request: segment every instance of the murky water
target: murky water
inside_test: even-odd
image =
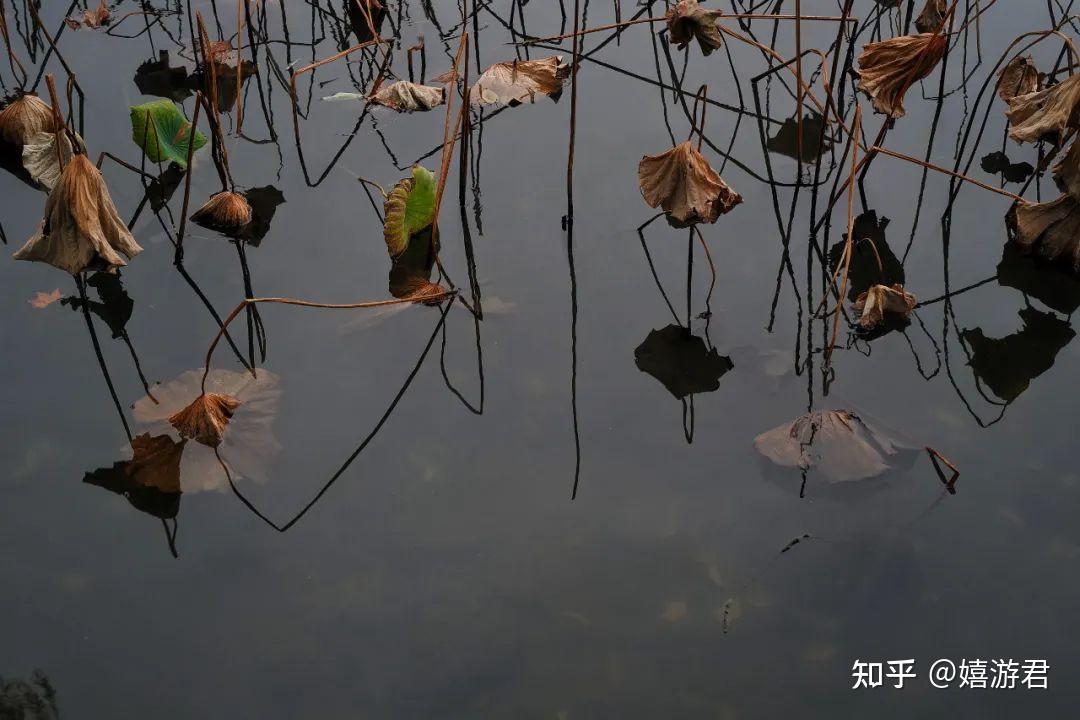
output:
[[[480,322],[459,302],[374,311],[320,310],[271,305],[237,319],[213,366],[238,376],[253,356],[263,373],[220,451],[245,499],[280,527],[329,487],[289,531],[278,533],[233,494],[212,450],[189,442],[181,461],[181,499],[109,492],[110,468],[131,455],[127,434],[166,431],[139,374],[162,405],[198,394],[190,380],[223,318],[248,294],[344,303],[387,298],[389,264],[380,221],[356,177],[392,186],[416,160],[437,171],[445,113],[365,112],[361,102],[321,102],[322,96],[366,90],[381,57],[359,53],[299,77],[302,150],[312,187],[301,169],[286,90],[290,72],[345,47],[327,3],[254,2],[259,74],[248,81],[241,139],[234,110],[223,114],[230,170],[239,188],[273,187],[283,197],[262,240],[239,245],[189,222],[180,272],[169,236],[180,221],[182,184],[158,219],[147,202],[133,228],[145,250],[115,280],[99,279],[85,289],[100,359],[73,278],[47,264],[0,262],[4,318],[0,530],[0,676],[10,683],[40,669],[55,689],[62,717],[458,718],[759,717],[1064,717],[1075,704],[1080,482],[1074,463],[1078,347],[1069,318],[1080,302],[1080,282],[1004,252],[1007,198],[968,185],[949,206],[949,178],[887,156],[875,158],[854,209],[900,264],[906,289],[925,301],[907,325],[869,341],[841,328],[830,371],[823,370],[832,316],[818,310],[828,280],[809,236],[846,161],[841,144],[825,155],[816,199],[813,169],[779,153],[762,148],[796,112],[790,75],[750,82],[769,65],[757,49],[729,43],[741,96],[723,50],[706,58],[692,45],[683,84],[689,94],[707,82],[710,104],[706,121],[707,157],[745,201],[702,232],[716,267],[715,287],[704,319],[711,273],[694,240],[690,344],[668,326],[686,322],[687,234],[653,218],[637,187],[637,163],[689,135],[685,109],[655,83],[673,83],[666,58],[645,27],[632,27],[580,65],[571,247],[564,226],[571,97],[474,115],[464,187],[454,159],[441,215],[442,262],[469,302],[472,270],[484,311]],[[981,65],[973,32],[950,53],[940,107],[937,72],[911,92],[886,146],[922,158],[936,124],[930,160],[948,168],[970,122],[971,176],[997,186],[979,159],[1003,148],[1011,163],[1039,163],[1038,151],[1004,139],[1003,103],[980,90],[1004,46],[1019,33],[1049,27],[1047,9],[1003,0],[981,18]],[[166,4],[181,14],[129,17],[112,30],[64,30],[58,46],[85,94],[82,132],[93,160],[104,149],[138,168],[128,117],[160,52],[190,69],[187,3]],[[811,410],[850,408],[948,457],[962,473],[950,494],[923,452],[878,478],[839,485],[771,466],[753,450],[755,436]],[[405,49],[425,37],[427,80],[449,69],[461,29],[456,2],[394,1],[383,35],[399,34],[392,71],[408,77]],[[516,57],[508,22],[536,37],[571,32],[556,3],[497,1],[471,21],[470,71]],[[1049,690],[933,689],[925,674],[935,659],[1046,658]],[[4,174],[0,215],[9,255],[38,227],[46,195]],[[914,658],[919,676],[900,689],[851,690],[853,661]],[[129,220],[145,195],[139,175],[107,159],[102,170],[122,216]],[[206,148],[195,156],[191,208],[221,188]],[[198,2],[214,39],[235,35],[236,6]],[[791,58],[794,28],[755,21],[754,35]],[[814,240],[826,254],[846,232],[846,195]],[[37,73],[20,41],[29,17],[5,4],[15,46],[32,79]],[[806,23],[803,46],[828,48],[835,23]],[[587,3],[589,27],[616,21],[613,2]],[[892,31],[898,11],[863,28],[856,46]],[[1046,42],[1032,50],[1040,69],[1050,70],[1061,47]],[[48,1],[41,17],[53,33],[68,9]],[[1048,172],[1025,196],[1057,196]],[[64,300],[37,309],[28,301],[56,289]],[[863,100],[868,141],[882,123]],[[804,3],[804,12],[838,13],[834,3]],[[879,6],[857,1],[854,14],[871,19]],[[117,2],[113,19],[140,8]],[[586,53],[610,36],[588,35]],[[642,8],[622,2],[623,19]]]

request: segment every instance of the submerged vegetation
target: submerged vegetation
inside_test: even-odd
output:
[[[901,451],[924,450],[951,492],[959,473],[929,439],[903,446],[852,411],[826,409],[838,352],[863,352],[878,338],[917,325],[933,345],[938,367],[927,374],[910,340],[919,373],[930,378],[944,368],[963,403],[979,425],[994,423],[1074,335],[1069,322],[1025,308],[1022,331],[999,340],[970,329],[957,336],[975,374],[999,400],[983,396],[999,415],[986,421],[956,385],[944,335],[939,345],[919,318],[919,309],[941,303],[951,318],[953,298],[993,280],[1038,297],[1053,285],[1051,308],[1069,315],[1080,303],[1075,276],[1080,276],[1080,78],[1071,16],[1050,10],[1047,29],[1023,34],[999,52],[981,41],[981,28],[994,18],[996,2],[819,3],[835,15],[811,15],[800,2],[613,1],[614,22],[589,25],[602,2],[557,0],[563,25],[549,37],[525,32],[531,6],[512,0],[507,13],[479,0],[440,4],[394,0],[302,0],[311,28],[290,27],[286,1],[75,3],[53,31],[34,5],[0,0],[6,98],[0,114],[0,159],[10,178],[42,190],[43,221],[13,258],[46,263],[74,277],[75,295],[60,302],[82,312],[133,457],[87,475],[86,482],[123,494],[135,507],[175,524],[181,493],[204,484],[183,470],[200,443],[237,497],[270,526],[284,532],[300,519],[346,470],[408,390],[416,368],[357,452],[285,523],[270,519],[243,494],[236,480],[252,478],[229,455],[254,451],[228,441],[250,407],[240,381],[269,382],[261,305],[378,313],[390,307],[425,306],[437,325],[415,365],[420,368],[453,307],[468,314],[476,334],[479,401],[474,404],[446,382],[472,413],[485,411],[480,335],[486,307],[471,228],[480,233],[479,188],[478,138],[493,117],[510,125],[534,103],[560,102],[568,123],[566,155],[566,208],[559,208],[571,283],[571,412],[576,452],[572,496],[578,493],[581,467],[577,399],[577,276],[574,227],[575,167],[589,152],[576,131],[587,111],[578,101],[608,71],[657,87],[662,99],[654,145],[623,148],[639,161],[636,180],[644,206],[660,211],[637,229],[646,260],[674,323],[650,332],[634,353],[636,364],[682,403],[685,439],[694,441],[693,395],[716,391],[735,364],[716,350],[709,334],[713,309],[728,304],[716,267],[735,261],[741,241],[776,245],[781,258],[767,330],[772,331],[783,284],[789,282],[799,307],[794,372],[807,379],[809,400],[805,415],[759,436],[754,445],[769,462],[803,476],[817,472],[840,484],[885,476]],[[229,161],[239,144],[296,156],[308,187],[318,188],[335,168],[368,175],[342,161],[352,141],[384,144],[400,176],[355,178],[355,236],[385,244],[389,263],[387,289],[357,288],[358,299],[333,303],[316,287],[304,298],[255,295],[246,254],[266,237],[284,196],[274,185],[244,186],[252,169]],[[207,348],[177,348],[203,367],[170,384],[168,413],[158,406],[164,388],[147,383],[126,330],[120,274],[172,263],[218,327]],[[65,33],[76,30],[104,42],[146,37],[152,50],[131,67],[139,92],[158,98],[129,106],[131,145],[106,149],[84,134],[85,95],[78,81],[95,70],[70,66],[64,55]],[[940,223],[945,288],[905,270],[906,257],[886,242],[887,221],[868,205],[878,181],[902,163],[918,169],[922,183],[912,226],[918,225],[929,172],[948,178],[948,206]],[[1009,240],[997,276],[956,289],[947,270],[953,206],[961,192],[982,193]],[[184,267],[190,223],[221,235],[237,248],[246,290],[231,313],[219,313]],[[135,420],[154,422],[153,431],[134,435],[102,357],[92,315],[103,318],[130,349],[147,396],[135,403]],[[676,310],[654,264],[653,253],[681,251],[650,249],[644,232],[660,216],[687,238],[685,316]],[[412,112],[441,116],[441,135],[422,138],[433,150],[411,162],[398,162],[379,125],[410,122]],[[890,132],[912,119],[914,106],[935,108],[920,157],[889,147]],[[137,175],[145,194],[128,221],[110,196],[103,163],[113,172]],[[951,95],[963,91],[964,128],[947,152],[934,144],[941,109]],[[655,68],[626,70],[602,59],[612,43],[639,43],[652,48]],[[341,141],[302,130],[330,106],[355,115],[356,126]],[[1001,183],[970,175],[989,121],[995,117],[1014,144],[983,156],[981,167]],[[147,206],[170,242],[144,251],[133,231]],[[730,238],[724,222],[737,213],[757,213],[761,230],[754,238]],[[710,265],[709,288],[702,310],[693,297],[693,265],[699,251]],[[462,231],[440,234],[447,188],[456,186]],[[735,157],[735,134],[755,134],[762,140],[760,161]],[[422,13],[439,31],[438,37],[406,36],[404,16]],[[485,49],[501,59],[480,67],[480,35],[505,31],[510,42]],[[726,113],[736,120],[729,140],[706,128],[706,114]],[[215,350],[223,341],[244,371],[211,369]],[[804,34],[809,23],[830,28],[831,43],[809,48]],[[709,84],[690,91],[683,84],[689,66],[709,68]],[[191,198],[195,175],[214,177],[215,192]],[[805,240],[806,281],[797,279],[792,255]],[[809,225],[795,228],[796,205],[810,201]],[[1040,182],[1049,171],[1060,195],[1044,199]],[[123,110],[97,107],[108,123],[125,123]],[[528,193],[529,168],[514,167],[520,193]],[[229,329],[237,319],[246,324],[247,349]],[[61,298],[59,291],[31,300],[43,309]],[[291,117],[292,139],[277,134],[284,116]],[[1003,244],[986,240],[984,252],[997,258]],[[346,92],[322,89],[338,80],[352,87]],[[738,193],[722,176],[739,171]],[[951,168],[931,161],[950,151]],[[99,289],[101,303],[89,300],[86,287]],[[635,177],[607,179],[631,187]],[[318,169],[313,155],[331,158]]]

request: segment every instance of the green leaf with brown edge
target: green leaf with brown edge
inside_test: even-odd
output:
[[[432,172],[417,164],[412,170],[412,177],[399,181],[387,196],[384,205],[384,237],[389,254],[393,257],[401,255],[407,248],[411,237],[416,233],[432,225],[434,221],[436,185]]]
[[[130,107],[130,115],[134,141],[144,152],[148,160],[156,162],[170,161],[186,169],[190,138],[192,134],[191,124],[173,102],[167,99],[160,99],[152,102]],[[194,151],[206,146],[207,138],[196,129],[193,137]]]

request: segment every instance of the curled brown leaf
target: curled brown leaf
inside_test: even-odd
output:
[[[941,34],[922,33],[917,35],[900,36],[885,41],[867,44],[858,58],[859,89],[871,97],[875,110],[892,118],[902,117],[905,113],[903,105],[904,95],[915,83],[929,75],[943,56],[947,48],[947,38]]]
[[[189,405],[169,418],[170,424],[175,428],[182,438],[189,438],[207,446],[216,447],[221,443],[226,428],[236,408],[240,406],[240,401],[231,396],[213,393],[204,393],[198,397]]]
[[[915,296],[905,291],[903,285],[897,284],[890,286],[877,284],[859,295],[855,304],[856,310],[861,313],[859,324],[864,329],[871,329],[883,323],[887,314],[894,314],[906,319],[918,303]]]
[[[1067,128],[1076,128],[1080,119],[1080,74],[1073,74],[1057,85],[1027,94],[1015,96],[1008,101],[1010,108],[1006,113],[1010,123],[1009,137],[1018,142],[1035,142],[1041,139],[1058,140],[1064,136]]]
[[[700,152],[695,149],[689,140],[656,156],[644,156],[639,164],[638,176],[642,196],[650,207],[661,207],[677,225],[686,225],[700,222],[714,223],[720,215],[728,212],[736,205],[742,202],[742,197],[725,183]]]
[[[715,50],[721,48],[723,44],[722,34],[717,24],[723,12],[717,10],[711,10],[700,6],[697,0],[681,0],[666,13],[668,30],[671,40],[679,49],[685,49],[693,39],[697,40],[703,55],[708,56]]]

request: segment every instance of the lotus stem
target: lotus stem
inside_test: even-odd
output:
[[[843,299],[848,282],[851,259],[854,230],[854,210],[855,178],[857,163],[858,144],[856,139],[861,129],[862,118],[860,105],[856,105],[855,119],[853,127],[851,173],[848,183],[847,234],[844,252],[845,265],[840,287],[836,310],[834,316],[833,328],[830,342],[825,354],[825,360],[827,364],[831,362],[831,355],[837,341],[840,316],[843,306]]]
[[[271,303],[313,308],[334,309],[362,309],[412,303],[416,300],[412,298],[405,298],[344,304],[332,304],[285,297],[263,297],[261,298],[246,298],[237,305],[221,324],[206,353],[204,372],[201,384],[201,392],[205,394],[206,381],[209,374],[213,352],[224,335],[230,323],[249,306],[261,303]],[[425,300],[443,300],[456,294],[456,290],[449,290],[442,293],[426,297]],[[250,367],[250,371],[254,377],[256,373],[255,367]]]
[[[960,173],[949,170],[922,160],[875,145],[869,149],[871,154],[880,153],[910,162],[951,176],[976,185],[982,188],[1010,198],[1019,203],[1028,203],[1023,197],[1003,189],[992,186]]]

